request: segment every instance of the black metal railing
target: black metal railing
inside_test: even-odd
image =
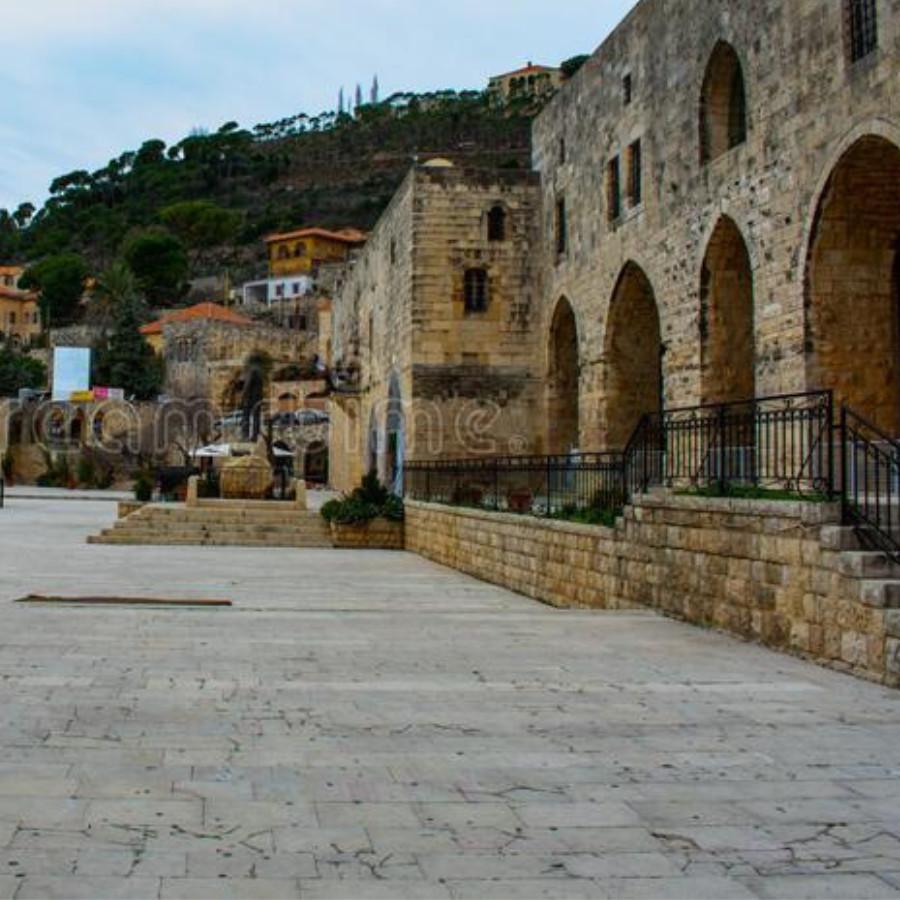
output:
[[[5,504],[5,479],[0,475],[0,509],[4,508]]]
[[[574,453],[569,455],[504,457],[407,463],[405,470],[406,496],[411,499],[457,506],[467,506],[507,512],[551,517],[563,513],[590,509],[607,510],[621,509],[625,504],[622,454],[612,453]]]
[[[747,401],[669,410],[643,418],[625,451],[627,493],[629,497],[655,486],[678,488],[707,488],[724,495],[737,488],[757,488],[802,494],[831,495],[834,489],[833,398],[829,391],[756,398]]]
[[[406,469],[406,493],[409,499],[546,516],[597,509],[614,512],[623,508],[634,496],[657,486],[688,489],[708,488],[723,495],[740,487],[756,488],[807,495],[831,496],[834,490],[833,397],[828,391],[759,398],[744,402],[670,410],[643,417],[623,453],[574,453],[560,456],[507,457],[408,463]]]
[[[864,545],[888,553],[895,561],[900,562],[900,443],[845,406],[841,409],[840,428],[841,468],[840,475],[844,521],[855,528]]]

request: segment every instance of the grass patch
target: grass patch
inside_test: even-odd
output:
[[[826,494],[819,492],[804,494],[799,492],[782,489],[767,488],[749,485],[727,485],[724,490],[717,485],[691,488],[676,491],[676,495],[700,497],[715,499],[732,499],[763,500],[781,502],[799,502],[822,503],[829,502],[830,498]]]
[[[593,507],[585,509],[579,509],[575,507],[567,507],[553,514],[550,518],[560,521],[567,521],[579,524],[614,528],[617,518],[621,515],[621,511],[604,508]]]

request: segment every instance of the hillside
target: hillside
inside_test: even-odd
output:
[[[483,93],[449,91],[426,95],[397,95],[382,103],[360,107],[355,115],[298,116],[246,130],[230,122],[214,133],[196,133],[169,147],[157,140],[148,140],[137,151],[127,152],[96,172],[76,171],[57,178],[50,187],[51,197],[38,212],[25,203],[13,215],[0,210],[0,259],[27,261],[72,250],[84,256],[92,270],[100,271],[116,257],[125,239],[141,229],[172,221],[163,211],[184,201],[208,201],[227,212],[212,233],[180,235],[188,247],[191,277],[228,269],[235,281],[259,274],[265,263],[260,238],[268,232],[313,223],[329,227],[352,226],[372,228],[414,159],[440,155],[471,165],[515,168],[529,165],[530,122],[537,109],[524,105],[502,109],[491,106]]]

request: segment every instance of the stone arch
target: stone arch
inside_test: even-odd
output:
[[[900,145],[881,136],[871,134],[860,137],[847,148],[830,172],[814,212],[807,255],[805,282],[805,356],[807,385],[812,389],[832,389],[839,402],[845,403],[893,434],[900,434],[900,222]]]
[[[708,244],[701,268],[700,281],[701,396],[702,403],[725,403],[750,399],[755,396],[754,280],[751,259],[746,243],[736,223],[728,216],[722,216],[718,221]]]
[[[607,319],[604,353],[605,373],[606,447],[610,449],[621,449],[626,445],[643,416],[661,411],[663,391],[662,358],[663,352],[659,313],[653,288],[643,269],[634,262],[628,262],[622,270],[610,303]]]
[[[547,403],[548,423],[548,451],[552,454],[567,453],[580,445],[580,367],[578,326],[573,308],[566,297],[561,297],[556,306],[550,328],[548,351]]]
[[[709,163],[746,141],[747,135],[747,109],[746,86],[742,64],[733,46],[725,41],[719,41],[713,51],[707,66],[701,91],[699,118],[700,148],[701,165]]]

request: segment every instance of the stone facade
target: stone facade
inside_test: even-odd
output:
[[[253,351],[265,351],[272,358],[275,368],[301,365],[310,361],[316,351],[317,337],[306,333],[261,326],[245,326],[207,320],[167,323],[163,328],[163,343],[166,366],[166,391],[171,396],[184,399],[203,398],[208,400],[214,410],[225,413],[230,412],[235,408],[240,396],[240,380],[245,360]]]
[[[900,609],[900,581],[890,581],[888,565],[876,555],[844,549],[853,545],[835,504],[717,500],[660,493],[640,497],[613,529],[411,502],[407,502],[406,547],[428,558],[556,606],[612,609],[650,607],[695,624],[720,628],[774,648],[803,654],[829,665],[894,685],[900,684]]]
[[[430,459],[528,451],[540,400],[533,315],[539,281],[532,255],[537,239],[538,180],[530,173],[488,173],[425,165],[413,169],[372,235],[334,303],[332,329],[334,368],[346,374],[345,386],[332,397],[332,481],[342,490],[354,486],[365,470],[375,465],[386,482],[395,483],[404,458]]]
[[[547,106],[534,126],[534,163],[542,181],[541,305],[538,328],[545,337],[547,369],[551,368],[553,319],[563,298],[575,313],[581,449],[619,448],[626,440],[638,414],[658,408],[826,388],[890,431],[900,428],[900,365],[897,354],[900,216],[900,1],[877,0],[877,46],[854,49],[845,0],[643,0]]]

